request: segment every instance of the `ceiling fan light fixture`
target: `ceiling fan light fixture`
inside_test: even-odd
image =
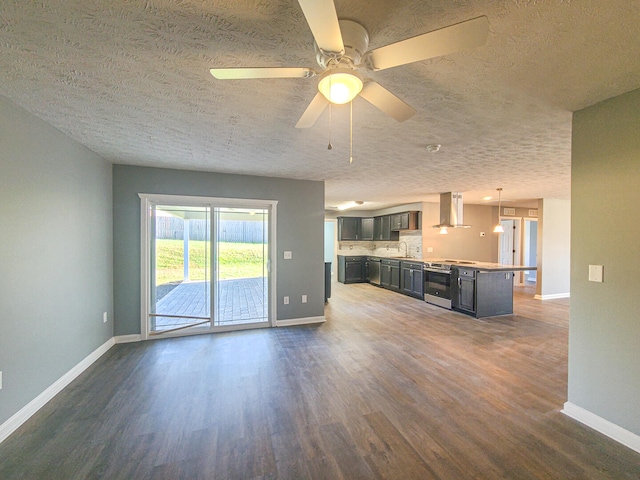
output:
[[[333,68],[326,71],[321,77],[318,84],[318,88],[328,101],[335,104],[343,104],[348,103],[354,99],[361,91],[363,87],[362,77],[356,70],[345,68]]]

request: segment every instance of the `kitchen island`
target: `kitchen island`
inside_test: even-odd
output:
[[[339,271],[338,280],[344,283],[360,283],[367,282],[377,285],[369,274],[369,263],[376,260],[397,264],[398,275],[392,277],[397,278],[398,282],[393,282],[389,285],[382,281],[380,285],[394,291],[421,298],[423,296],[427,302],[478,318],[513,314],[513,285],[514,271],[536,270],[536,267],[461,260],[441,259],[433,259],[417,260],[412,258],[398,257],[338,256]],[[416,271],[421,265],[424,272],[424,277]]]
[[[536,267],[516,265],[508,265],[496,263],[461,260],[443,259],[429,260],[430,264],[450,266],[451,276],[451,286],[450,293],[452,309],[476,318],[480,318],[513,314],[513,292],[514,272],[521,271],[535,270]]]

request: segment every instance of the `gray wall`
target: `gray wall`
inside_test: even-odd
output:
[[[640,89],[574,113],[573,121],[572,158],[572,193],[571,300],[569,343],[569,372],[568,401],[640,436],[640,277],[637,273],[640,266],[640,228],[637,208],[640,198]],[[589,264],[604,265],[604,283],[588,282]]]
[[[0,236],[1,240],[0,259],[0,369],[3,373],[3,387],[0,391],[0,425],[8,419],[113,335],[113,322],[102,323],[102,314],[105,310],[112,319],[112,263],[111,166],[96,155],[37,118],[0,97]]]
[[[140,334],[140,199],[137,193],[182,195],[271,200],[277,200],[277,289],[278,297],[277,320],[324,316],[324,183],[319,182],[165,169],[114,165],[113,170],[114,244],[114,279],[115,335]],[[283,260],[283,253],[286,249],[292,251],[293,260]],[[284,305],[281,298],[286,295],[290,297],[290,305]],[[308,303],[301,304],[301,294],[308,294]]]
[[[538,270],[537,274],[536,295],[541,298],[557,296],[568,296],[570,292],[570,275],[571,225],[571,201],[562,199],[541,199],[539,203],[538,241],[537,264]]]

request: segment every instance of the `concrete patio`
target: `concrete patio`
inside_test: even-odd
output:
[[[264,322],[268,321],[268,286],[266,277],[257,277],[239,279],[221,280],[217,282],[217,287],[214,320],[214,326]],[[160,332],[187,326],[194,323],[208,326],[210,302],[210,281],[197,281],[181,283],[156,303],[155,314],[172,315],[167,317],[159,316],[155,317],[156,324],[152,331]],[[174,318],[174,316],[197,317],[204,317],[200,320],[195,318]]]

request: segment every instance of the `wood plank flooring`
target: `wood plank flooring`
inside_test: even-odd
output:
[[[117,345],[0,446],[0,478],[7,479],[440,479],[640,479],[640,455],[561,414],[567,387],[568,300],[534,301],[532,292],[516,292],[514,315],[478,320],[368,285],[335,285],[326,312],[327,322],[321,325],[257,330]]]

